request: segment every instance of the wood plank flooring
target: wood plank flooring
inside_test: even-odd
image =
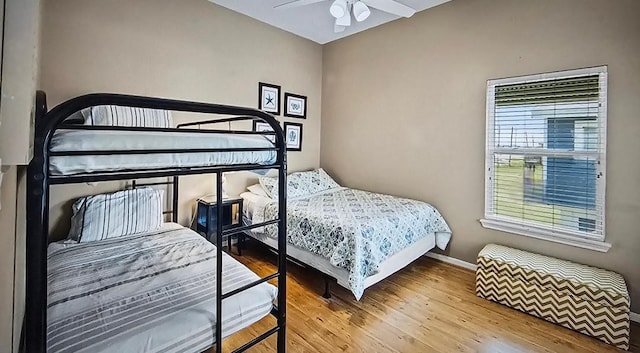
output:
[[[482,352],[490,353],[541,352],[591,352],[595,353],[624,352],[600,341],[495,303],[475,297],[474,272],[428,258],[422,257],[406,268],[367,290],[361,301],[356,301],[349,291],[333,283],[331,300],[322,298],[323,280],[317,272],[289,263],[288,283],[287,328],[288,352],[367,352]],[[275,271],[275,255],[253,247],[237,258],[260,276],[265,276]],[[256,324],[226,339],[222,347],[227,352],[275,325],[275,318],[267,317]],[[253,348],[249,352],[275,352],[275,335]],[[632,323],[632,352],[640,352],[640,325]]]

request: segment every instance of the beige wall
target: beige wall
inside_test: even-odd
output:
[[[25,300],[26,248],[26,171],[26,167],[17,167],[17,183],[16,208],[15,239],[14,301],[13,306],[14,310],[13,333],[13,342],[14,352],[18,352],[18,348],[21,334],[24,315]]]
[[[0,119],[3,125],[0,131],[0,157],[5,165],[27,165],[31,157],[33,137],[32,131],[33,121],[33,110],[38,77],[39,47],[42,0],[6,0],[4,4],[4,22],[1,89],[0,102]]]
[[[603,1],[599,0],[549,0],[527,1],[499,0],[455,0],[404,20],[400,20],[327,45],[324,50],[321,165],[348,186],[425,200],[437,206],[450,224],[454,234],[447,254],[472,263],[483,244],[494,242],[573,260],[618,271],[624,275],[631,290],[633,310],[640,313],[640,165],[636,160],[640,151],[640,23],[640,2],[632,0]],[[607,241],[613,245],[609,253],[601,253],[486,229],[479,224],[484,205],[484,161],[486,80],[497,78],[593,66],[609,65],[607,192]]]
[[[17,352],[20,338],[24,313],[26,220],[25,215],[25,167],[17,166],[27,164],[31,155],[33,104],[38,77],[40,27],[42,2],[38,0],[0,0],[0,19],[4,19],[4,26],[0,30],[0,42],[3,47],[0,51],[2,61],[0,109],[0,155],[4,180],[0,188],[2,208],[0,212],[0,283],[0,352]]]
[[[0,260],[0,352],[17,352],[22,326],[22,321],[24,313],[25,237],[25,227],[26,223],[23,210],[25,209],[24,195],[25,189],[25,167],[6,166],[2,168],[4,172],[3,180],[0,189],[0,244],[2,244]]]
[[[0,256],[0,351],[5,352],[11,352],[13,335],[14,271],[15,246],[16,236],[15,228],[16,222],[17,167],[13,166],[6,169],[0,189],[0,200],[1,204],[0,215],[0,244],[2,244],[2,256]]]
[[[215,5],[205,0],[138,0],[89,1],[83,0],[49,0],[45,3],[41,55],[41,88],[47,92],[50,107],[75,96],[93,92],[117,92],[255,107],[257,107],[258,81],[280,84],[284,90],[308,96],[308,118],[304,121],[303,152],[289,152],[289,169],[293,171],[319,167],[322,69],[322,46]],[[183,180],[181,196],[181,223],[188,222],[195,197],[213,192],[213,179],[209,177],[197,177]],[[52,194],[52,218],[55,222],[61,211],[65,211],[64,219],[68,219],[69,197],[118,188],[113,185],[102,186],[54,187]],[[279,121],[296,121],[291,119],[280,117]],[[65,221],[58,230],[63,232]]]

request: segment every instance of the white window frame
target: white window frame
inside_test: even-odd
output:
[[[602,252],[607,252],[612,245],[605,241],[606,231],[604,210],[601,222],[602,233],[595,236],[587,236],[583,233],[566,230],[551,229],[542,225],[532,222],[521,221],[511,218],[497,215],[490,212],[493,208],[493,184],[491,180],[495,180],[494,155],[500,148],[496,147],[490,143],[491,135],[494,131],[495,125],[495,87],[502,85],[532,82],[555,79],[598,74],[600,78],[599,83],[599,99],[600,105],[599,116],[602,120],[600,133],[603,149],[598,155],[599,162],[596,172],[601,174],[596,183],[596,207],[600,206],[605,207],[606,176],[606,161],[607,113],[607,66],[596,67],[523,76],[492,80],[487,81],[485,156],[485,205],[484,218],[480,220],[482,227],[516,234]],[[506,153],[517,154],[518,150],[506,151]],[[574,156],[583,152],[569,153]]]

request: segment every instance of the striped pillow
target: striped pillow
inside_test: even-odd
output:
[[[97,106],[84,109],[80,112],[84,118],[84,125],[114,126],[144,127],[161,128],[171,128],[173,124],[170,111],[141,108],[114,106],[110,105],[108,106]]]
[[[163,191],[150,188],[139,188],[137,189],[120,191],[112,194],[102,194],[80,198],[73,204],[73,213],[69,238],[81,242],[87,242],[106,239],[156,230],[161,226],[163,221],[162,208]]]

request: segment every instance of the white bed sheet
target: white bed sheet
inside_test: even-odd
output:
[[[215,340],[215,279],[216,251],[214,246],[192,230],[173,223],[167,223],[158,231],[86,243],[65,242],[51,243],[48,248],[48,325],[47,343],[49,352],[199,352],[211,347]],[[267,282],[223,300],[223,338],[269,315],[278,290]],[[223,292],[228,292],[260,278],[227,254],[223,253]]]
[[[55,152],[67,151],[98,150],[135,150],[168,149],[237,148],[264,148],[273,147],[273,143],[268,140],[263,136],[257,135],[189,133],[144,131],[101,131],[79,130],[57,130],[52,139],[50,149]],[[168,167],[194,167],[220,165],[253,164],[265,165],[275,163],[277,155],[275,151],[267,151],[247,152],[236,152],[176,153],[153,154],[113,155],[87,156],[51,156],[50,161],[50,174],[55,175],[69,175],[102,171],[126,170],[135,168],[156,169]]]
[[[253,223],[259,223],[265,220],[260,218],[264,215],[264,208],[268,205],[278,201],[253,193],[249,192],[245,192],[240,194],[240,196],[243,200],[243,210],[245,213]]]

